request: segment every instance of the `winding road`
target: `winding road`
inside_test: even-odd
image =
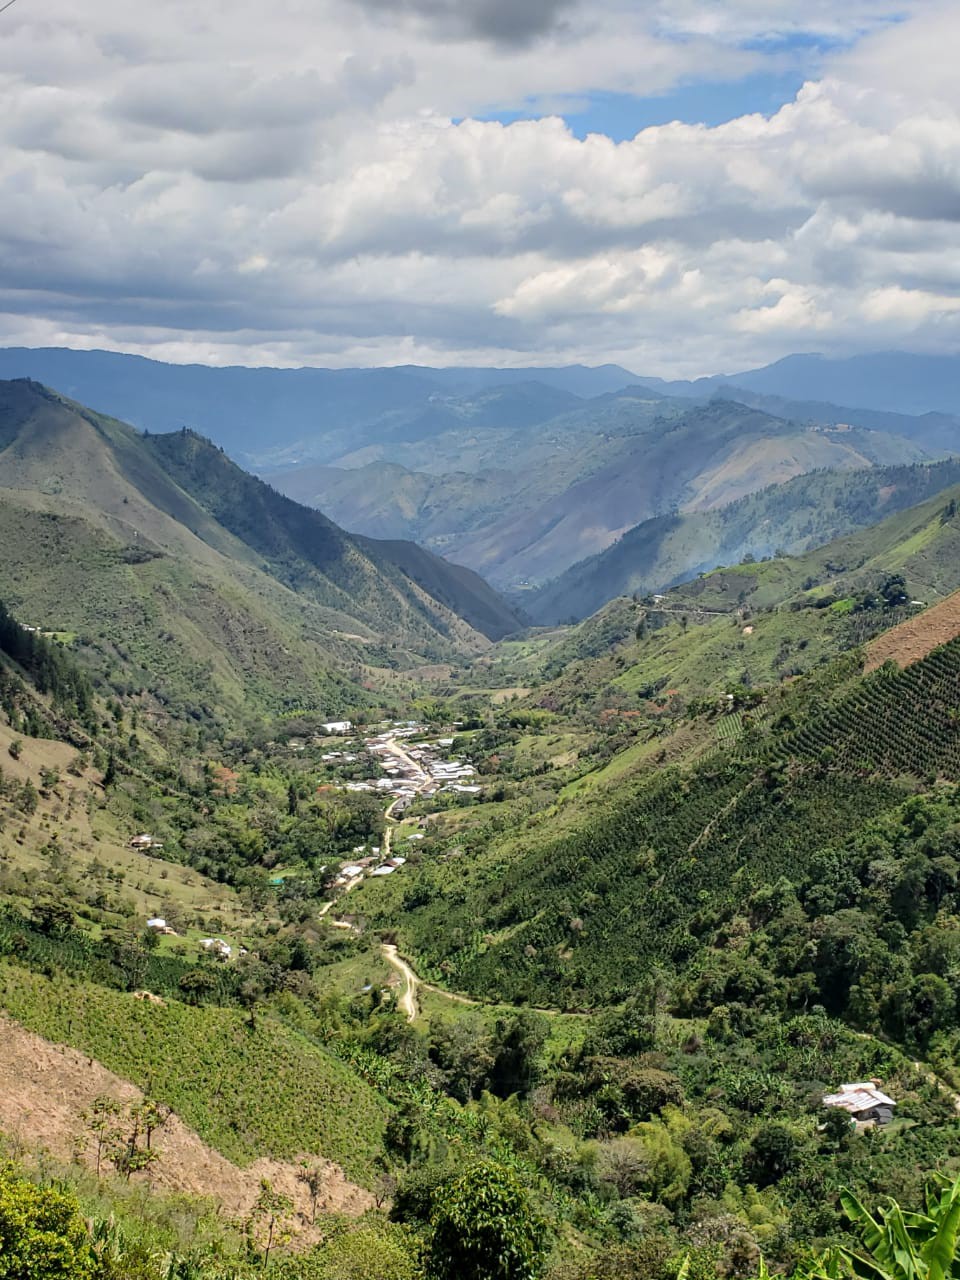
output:
[[[399,954],[396,945],[384,943],[382,947],[382,953],[389,964],[399,972],[405,981],[405,986],[398,1003],[400,1009],[406,1016],[408,1022],[414,1022],[419,1012],[419,1007],[417,999],[417,990],[420,984],[420,980],[409,965]]]

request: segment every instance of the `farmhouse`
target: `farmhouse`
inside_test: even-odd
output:
[[[336,721],[326,722],[321,725],[322,729],[329,735],[344,735],[349,734],[352,728],[352,723],[349,719]]]
[[[158,917],[151,917],[146,922],[146,928],[158,934],[169,936],[178,936],[173,928],[169,926],[164,918]]]
[[[200,944],[203,949],[213,954],[219,958],[225,960],[229,959],[232,953],[232,947],[222,939],[214,938],[206,938],[201,940]]]
[[[892,1119],[896,1102],[880,1090],[878,1079],[865,1082],[844,1084],[837,1093],[825,1095],[823,1099],[824,1105],[841,1109],[847,1112],[859,1123],[873,1123],[885,1125]]]
[[[139,850],[162,849],[164,845],[149,833],[144,833],[134,837],[130,842],[130,847]]]

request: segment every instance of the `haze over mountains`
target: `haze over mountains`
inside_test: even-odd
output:
[[[142,688],[152,708],[215,710],[306,705],[318,708],[361,700],[365,669],[402,668],[482,651],[493,637],[518,628],[518,619],[478,576],[416,547],[352,537],[318,512],[299,506],[239,469],[222,451],[190,431],[144,436],[115,420],[96,415],[29,381],[0,382],[0,534],[5,549],[0,570],[0,595],[38,628],[79,635],[105,672]]]
[[[632,551],[650,539],[653,522],[730,507],[747,496],[817,470],[856,471],[872,466],[897,467],[945,457],[960,446],[960,359],[896,354],[840,360],[795,355],[763,369],[681,383],[641,377],[617,366],[504,369],[460,368],[284,369],[175,366],[110,352],[19,349],[0,350],[0,373],[33,377],[151,433],[194,428],[286,494],[355,533],[390,541],[413,542],[482,574],[496,589],[514,594],[539,620],[570,616],[599,603],[600,583],[612,596],[638,582],[657,590],[739,551],[765,555],[772,549],[763,522],[792,518],[797,489],[766,496],[761,508],[748,505],[726,515],[716,552],[709,545],[716,522],[700,520],[698,538],[672,536],[667,554],[631,560]],[[587,593],[547,585],[619,543]],[[854,507],[868,519],[868,506],[854,502],[816,532],[830,537],[847,530]],[[811,545],[812,533],[798,534],[802,521],[774,545]]]
[[[798,554],[858,529],[869,527],[960,482],[960,457],[940,462],[903,467],[878,467],[842,472],[820,471],[800,476],[781,485],[771,485],[722,507],[655,517],[636,526],[606,550],[571,567],[551,583],[524,595],[524,607],[536,622],[553,623],[588,617],[615,596],[664,590],[717,567],[789,553]]]

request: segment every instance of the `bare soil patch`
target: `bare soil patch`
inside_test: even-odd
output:
[[[867,645],[867,661],[865,667],[867,673],[877,669],[886,661],[893,660],[902,668],[923,658],[935,648],[952,640],[960,633],[960,592],[955,592],[940,603],[927,609],[877,637]]]
[[[44,1149],[65,1163],[74,1157],[76,1139],[85,1132],[81,1114],[101,1094],[122,1102],[137,1102],[143,1095],[129,1082],[111,1072],[95,1060],[71,1048],[50,1043],[0,1015],[0,1130],[30,1151]],[[154,1146],[161,1156],[145,1176],[155,1188],[211,1198],[228,1217],[242,1217],[251,1209],[264,1178],[293,1201],[300,1231],[307,1239],[312,1213],[310,1192],[298,1178],[298,1162],[262,1158],[241,1169],[208,1146],[174,1114],[154,1137]],[[304,1155],[310,1166],[323,1171],[323,1186],[316,1204],[319,1212],[359,1215],[375,1204],[371,1193],[347,1180],[339,1166],[320,1157]],[[92,1168],[92,1153],[81,1158]]]

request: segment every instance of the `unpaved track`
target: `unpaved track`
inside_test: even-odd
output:
[[[408,1022],[413,1023],[418,1015],[419,1009],[417,998],[417,989],[421,982],[412,969],[399,954],[396,946],[392,944],[382,944],[382,953],[390,965],[400,973],[405,982],[404,989],[399,1001],[399,1008],[406,1016]]]
[[[405,986],[398,1003],[408,1022],[414,1023],[420,1011],[417,993],[421,987],[449,1001],[468,1006],[481,1007],[485,1002],[452,992],[421,980],[410,965],[400,954],[396,945],[383,943],[381,948],[384,958],[400,974]],[[394,738],[390,744],[390,753],[402,761],[417,777],[416,790],[420,791],[431,781],[430,777]],[[381,853],[385,861],[390,855],[395,820],[393,812],[400,800],[399,796],[389,804],[385,811],[386,822]],[[552,1015],[563,1014],[563,1010],[535,1007],[534,1011]],[[354,927],[346,922],[331,920],[330,924],[335,928],[348,929]],[[324,904],[318,914],[325,916],[334,905],[333,901]],[[346,886],[345,894],[362,882],[363,877],[359,877]],[[590,1015],[583,1013],[575,1013],[570,1016],[585,1017]]]

